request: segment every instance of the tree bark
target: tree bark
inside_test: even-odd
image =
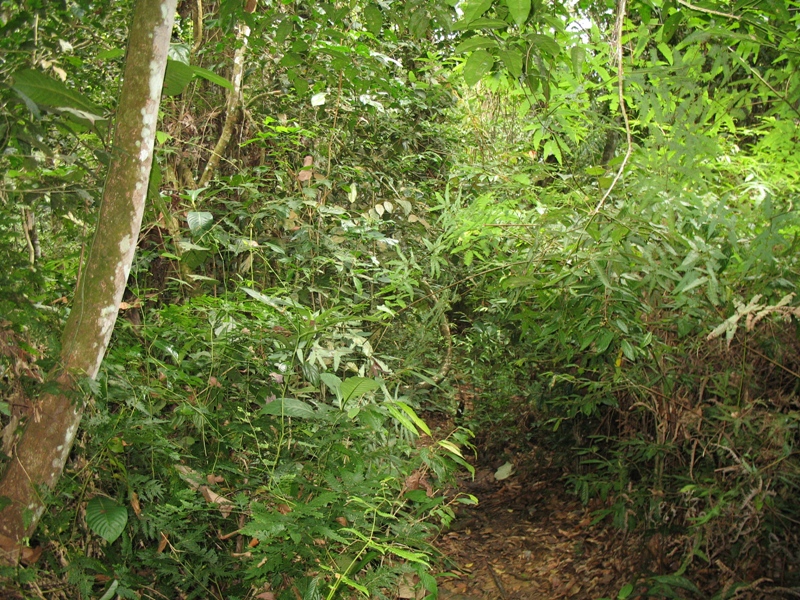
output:
[[[208,185],[216,170],[230,141],[241,110],[242,88],[245,63],[245,57],[251,31],[249,26],[244,21],[237,24],[236,35],[238,46],[234,54],[233,67],[231,81],[232,87],[228,92],[226,104],[226,118],[220,136],[211,154],[198,183],[198,188]],[[248,0],[245,7],[246,12],[253,13],[257,5],[257,0]]]
[[[45,509],[43,492],[53,488],[62,472],[75,438],[83,411],[83,401],[77,388],[81,378],[96,377],[109,342],[131,266],[140,230],[153,155],[154,142],[164,74],[176,7],[176,0],[137,0],[130,29],[123,84],[117,114],[112,156],[101,202],[98,223],[90,250],[79,278],[69,317],[63,334],[60,366],[49,376],[51,386],[36,402],[22,429],[7,469],[0,480],[0,493],[6,506],[0,512],[0,562],[17,563],[24,553],[23,539],[31,535]]]

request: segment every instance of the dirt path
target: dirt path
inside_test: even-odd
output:
[[[452,577],[440,578],[439,583],[441,600],[552,600],[560,598],[575,600],[595,600],[599,598],[616,598],[621,587],[633,578],[639,552],[625,543],[621,534],[605,526],[591,524],[592,515],[571,493],[567,492],[556,474],[516,474],[502,481],[495,481],[494,469],[478,468],[474,481],[465,481],[462,485],[463,491],[477,495],[481,503],[462,512],[450,529],[437,540],[436,546],[455,563]]]

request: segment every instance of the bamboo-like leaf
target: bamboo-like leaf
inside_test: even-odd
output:
[[[421,430],[428,435],[431,435],[431,432],[428,426],[416,413],[413,408],[404,402],[400,401],[397,401],[392,403],[406,413],[413,423]]]
[[[110,498],[102,497],[95,497],[88,502],[86,508],[86,522],[92,531],[103,538],[110,543],[116,540],[121,534],[127,524],[128,518],[127,509]]]
[[[197,66],[192,66],[195,75],[227,89],[233,89],[233,85],[230,81],[208,69]]]

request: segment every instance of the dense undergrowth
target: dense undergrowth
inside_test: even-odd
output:
[[[638,582],[619,582],[621,599],[640,589],[650,597],[733,598],[738,591],[773,593],[800,586],[798,411],[798,171],[796,121],[766,111],[742,82],[730,80],[736,62],[720,44],[667,46],[658,27],[647,30],[643,4],[625,102],[634,120],[625,131],[607,74],[608,46],[598,27],[583,35],[551,23],[556,49],[589,39],[592,52],[538,57],[541,75],[523,92],[504,71],[487,75],[476,93],[454,80],[444,66],[455,60],[434,37],[399,38],[373,23],[344,35],[326,27],[331,13],[277,12],[251,41],[264,72],[251,72],[235,140],[208,186],[196,186],[219,131],[224,88],[198,79],[164,100],[150,204],[112,346],[97,380],[83,383],[87,409],[78,443],[31,546],[42,550],[28,566],[2,570],[17,594],[39,589],[54,598],[394,598],[400,584],[436,597],[437,556],[427,542],[464,501],[447,487],[476,443],[484,460],[511,460],[543,442],[557,451],[566,482],[599,520],[622,529],[649,551]],[[18,99],[4,106],[10,124],[2,158],[6,184],[0,214],[0,322],[4,461],[10,459],[18,420],[30,413],[59,352],[56,340],[94,221],[105,148],[104,132],[45,113],[26,122],[28,105]],[[107,65],[122,55],[112,46],[99,56],[81,46],[63,64],[87,65],[87,94],[107,103]],[[420,411],[456,412],[455,397],[470,396],[463,428],[432,438]],[[230,58],[221,43],[192,58],[212,67]],[[174,56],[189,52],[192,28],[184,15]],[[47,40],[55,48],[64,24],[47,21]],[[110,17],[95,15],[94,32],[107,28]],[[267,53],[268,41],[284,53],[278,62]],[[113,46],[114,29],[98,42]]]

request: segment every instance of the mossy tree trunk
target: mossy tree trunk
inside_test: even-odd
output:
[[[62,472],[75,438],[83,409],[75,389],[80,378],[96,376],[108,345],[131,266],[140,230],[152,161],[155,135],[163,81],[177,0],[137,0],[130,29],[123,84],[117,112],[112,157],[104,189],[96,232],[85,263],[80,274],[72,307],[62,338],[61,364],[50,376],[52,387],[35,402],[34,413],[27,419],[7,468],[0,481],[0,492],[4,506],[0,514],[0,562],[16,563],[24,552],[23,539],[30,536],[44,511],[43,490],[54,487]]]

